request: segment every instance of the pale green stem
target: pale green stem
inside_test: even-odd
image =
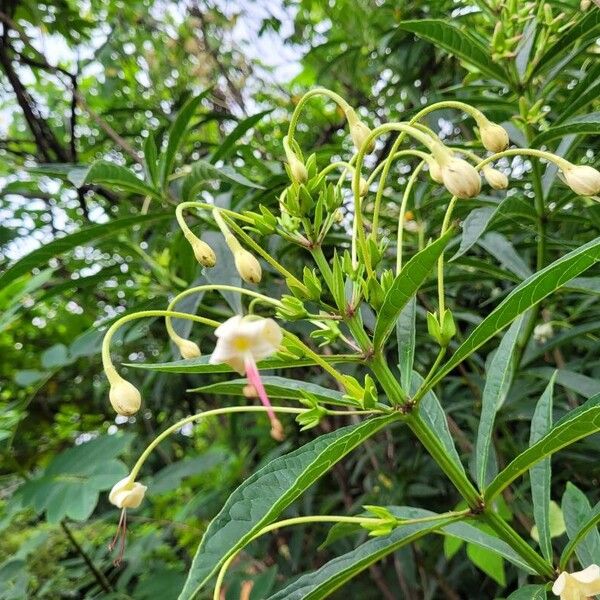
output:
[[[415,168],[408,180],[407,184],[403,193],[398,220],[397,241],[396,275],[398,275],[402,269],[403,249],[403,243],[404,221],[408,201],[417,178],[424,165],[427,160],[422,160]]]
[[[449,108],[458,110],[466,113],[473,117],[476,122],[480,126],[482,122],[486,122],[489,120],[482,112],[470,105],[459,101],[441,101],[428,106],[419,111],[411,120],[412,123],[418,121],[428,114],[437,110]]]
[[[405,156],[415,156],[427,161],[432,159],[431,155],[422,151],[414,149],[408,149],[395,152],[392,156],[391,151],[385,161],[380,162],[370,174],[367,180],[368,184],[370,185],[381,171],[385,168],[388,160],[394,161]],[[381,177],[385,179],[384,175]]]
[[[264,535],[280,528],[311,523],[353,523],[361,526],[366,525],[376,525],[386,523],[384,519],[361,517],[355,517],[331,515],[325,515],[321,516],[309,516],[292,518],[279,521],[264,527],[251,537],[245,544],[245,546]],[[465,517],[470,513],[469,509],[462,511],[454,511],[429,517],[402,520],[398,518],[396,526],[399,527],[409,525],[439,521],[443,521],[453,517],[457,519]],[[213,600],[220,600],[222,587],[226,572],[233,561],[243,549],[242,547],[231,554],[222,565],[217,578],[213,595]]]
[[[220,213],[219,209],[213,206],[212,213],[213,217],[216,223],[224,237],[226,243],[234,256],[242,249],[241,245],[235,236],[231,232],[228,225],[224,220]]]
[[[189,296],[204,291],[229,291],[246,295],[254,298],[259,301],[267,303],[279,307],[283,306],[279,300],[272,298],[251,290],[235,286],[222,284],[207,284],[190,288],[175,296],[168,305],[167,310],[172,311],[177,303]],[[171,318],[166,317],[165,322],[166,328],[170,338],[177,344],[184,339],[174,331]]]
[[[562,170],[570,167],[571,163],[564,159],[549,152],[528,148],[516,148],[514,149],[509,149],[492,155],[482,160],[476,167],[479,170],[489,163],[505,157],[520,155],[534,156],[535,157],[544,159],[557,165]]]
[[[316,96],[325,96],[331,99],[339,105],[345,113],[352,107],[339,95],[332,91],[325,88],[316,88],[304,94],[296,106],[292,115],[290,122],[287,136],[290,143],[294,138],[297,125],[302,109],[309,99]]]
[[[126,315],[120,318],[111,325],[104,336],[102,346],[102,362],[105,373],[111,384],[121,379],[116,370],[110,357],[110,345],[112,338],[117,330],[124,324],[136,319],[152,317],[161,317],[182,318],[214,327],[221,325],[218,321],[190,314],[165,310],[147,310]]]
[[[441,323],[442,316],[445,310],[445,300],[444,277],[444,253],[442,252],[437,262],[438,284],[438,306],[440,321]],[[440,238],[447,232],[450,225],[453,210],[458,199],[456,196],[453,196],[450,201],[447,207],[441,229]]]

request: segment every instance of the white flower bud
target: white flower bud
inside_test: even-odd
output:
[[[359,184],[359,196],[362,197],[366,196],[368,192],[368,184],[366,180],[362,177],[360,177]]]
[[[472,198],[480,192],[481,186],[481,180],[479,174],[475,168],[464,160],[456,157],[452,157],[445,162],[441,168],[442,176],[444,185],[452,195],[462,199]]]
[[[308,179],[308,173],[306,167],[290,147],[287,141],[287,137],[285,137],[283,145],[290,171],[294,180],[299,183],[305,183]]]
[[[502,126],[487,120],[483,123],[479,122],[479,127],[481,140],[484,146],[488,151],[496,153],[505,150],[509,144],[509,136],[505,129]]]
[[[600,194],[600,172],[591,166],[571,164],[563,169],[563,173],[567,184],[576,194],[584,196],[594,196]]]
[[[371,133],[371,129],[360,120],[353,109],[349,109],[346,111],[346,115],[349,125],[351,138],[357,151],[359,151],[365,143]],[[375,146],[374,141],[371,141],[365,150],[366,154],[372,152]]]
[[[234,260],[236,268],[240,276],[245,282],[255,284],[260,283],[262,276],[262,270],[259,262],[253,254],[241,247],[234,253]]]
[[[216,263],[216,256],[213,250],[208,244],[201,240],[193,234],[188,234],[187,238],[193,250],[196,260],[202,265],[209,268],[214,267]]]
[[[120,377],[118,380],[111,384],[109,395],[110,402],[114,409],[119,415],[126,416],[131,416],[138,412],[141,405],[141,396],[139,391],[132,383]]]
[[[191,340],[185,339],[179,339],[175,340],[181,355],[185,359],[191,359],[196,358],[201,356],[201,352],[197,344]]]
[[[109,494],[109,500],[111,503],[119,508],[138,508],[144,497],[147,487],[137,482],[131,480],[128,476],[115,484]]]
[[[429,163],[429,171],[431,179],[436,183],[443,184],[442,170],[438,162],[432,159]]]
[[[499,190],[503,190],[508,188],[509,182],[507,177],[504,173],[489,166],[485,166],[483,169],[483,174],[486,180],[490,186],[494,189]]]

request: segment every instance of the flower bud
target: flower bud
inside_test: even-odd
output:
[[[484,146],[488,151],[496,153],[505,150],[509,144],[509,136],[505,129],[501,126],[486,119],[484,123],[479,123],[479,127],[481,140]]]
[[[563,173],[567,184],[576,194],[584,196],[592,196],[600,194],[600,172],[591,166],[571,164],[563,169]]]
[[[291,174],[294,180],[299,183],[305,183],[308,179],[308,172],[304,164],[292,150],[289,145],[286,137],[284,140],[284,149]]]
[[[441,168],[438,162],[433,159],[429,162],[429,171],[431,179],[436,183],[443,184],[443,180]]]
[[[483,174],[486,180],[491,187],[496,190],[503,190],[508,188],[509,181],[506,175],[500,171],[486,165],[483,169]]]
[[[201,356],[201,352],[197,344],[191,340],[185,339],[180,339],[174,340],[179,349],[182,358],[187,359],[191,359],[196,358]]]
[[[551,323],[543,323],[535,326],[533,334],[533,339],[540,344],[544,344],[551,339],[554,335],[554,331],[553,327]]]
[[[481,186],[481,180],[479,174],[475,168],[464,160],[456,157],[452,157],[445,162],[441,169],[443,181],[444,185],[452,195],[462,199],[472,198],[480,192]]]
[[[366,180],[362,177],[360,177],[359,184],[359,195],[361,198],[367,195],[368,191],[368,184]]]
[[[139,390],[132,384],[128,381],[119,377],[119,380],[111,384],[109,395],[110,402],[114,409],[119,415],[126,416],[132,416],[139,410],[141,403],[141,396]]]
[[[580,5],[580,9],[582,12],[586,11],[590,8],[592,1],[593,0],[581,0]]]
[[[277,418],[272,421],[272,426],[270,431],[271,437],[275,440],[279,442],[283,441],[285,438],[285,432],[281,423]]]
[[[253,385],[249,384],[248,384],[243,387],[242,392],[245,398],[249,399],[253,399],[258,397],[258,393],[256,389]]]
[[[350,129],[350,134],[354,144],[355,148],[359,151],[370,135],[372,130],[360,120],[353,109],[348,109],[346,115]],[[375,146],[374,141],[371,141],[365,150],[366,154],[372,152]]]
[[[260,264],[253,254],[241,247],[234,253],[234,259],[236,268],[241,278],[246,282],[256,284],[261,281],[262,271]]]
[[[342,222],[344,217],[343,212],[339,207],[338,209],[336,209],[333,216],[334,222],[339,223],[341,223]]]
[[[196,260],[202,265],[209,268],[214,267],[216,263],[216,257],[214,252],[209,245],[198,238],[193,234],[189,234],[187,238],[193,250]]]
[[[111,503],[119,508],[138,508],[144,497],[147,487],[137,482],[131,480],[129,476],[115,483],[109,494],[109,500]]]

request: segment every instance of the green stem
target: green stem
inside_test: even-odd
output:
[[[401,406],[411,403],[408,394],[402,388],[396,378],[393,374],[384,358],[379,354],[375,354],[369,365],[370,368],[383,388],[390,401],[393,406]]]
[[[438,307],[440,322],[442,320],[445,309],[445,299],[444,276],[444,254],[442,251],[437,263],[438,285]],[[440,234],[440,239],[446,233],[450,225],[452,214],[457,201],[457,196],[452,196],[445,213]]]
[[[496,513],[486,509],[482,514],[482,518],[488,523],[501,539],[507,543],[514,550],[541,576],[547,578],[554,579],[555,575],[553,566],[535,551],[517,532]]]
[[[465,475],[464,471],[457,466],[437,437],[417,413],[414,410],[408,417],[406,421],[410,428],[438,465],[450,480],[466,501],[470,508],[477,511],[481,509],[483,500],[481,496]]]

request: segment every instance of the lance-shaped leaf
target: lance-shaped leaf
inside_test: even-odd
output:
[[[556,423],[552,429],[538,441],[518,456],[502,471],[496,476],[485,491],[484,495],[486,503],[492,501],[497,495],[517,478],[538,462],[580,439],[600,430],[600,393],[576,409],[571,411]]]
[[[270,109],[251,116],[238,123],[234,129],[220,145],[215,150],[211,156],[210,161],[213,164],[220,160],[227,158],[231,153],[234,148],[235,142],[240,139],[243,135],[267,115],[271,113],[273,109]]]
[[[500,81],[506,81],[506,74],[503,68],[492,61],[489,51],[476,39],[466,31],[460,29],[448,21],[435,19],[418,19],[420,20],[404,21],[399,24],[400,29],[413,32],[419,37],[429,40],[435,45],[445,50],[462,61],[475,67],[483,73]]]
[[[547,596],[546,590],[546,586],[541,584],[537,585],[533,584],[534,585],[527,585],[518,589],[509,596],[507,600],[546,600]]]
[[[554,139],[563,138],[568,135],[574,134],[578,135],[589,134],[597,135],[600,131],[600,112],[594,112],[575,117],[559,125],[550,128],[542,132],[533,140],[532,145],[536,147],[545,144]]]
[[[170,213],[154,213],[146,215],[141,215],[114,220],[109,222],[84,228],[76,232],[54,240],[35,250],[13,264],[0,276],[0,290],[11,282],[35,268],[44,268],[49,259],[59,256],[76,247],[82,245],[90,244],[116,234],[123,230],[132,229],[134,226],[172,218]]]
[[[366,439],[399,417],[391,415],[367,420],[359,424],[342,428],[314,440],[294,451],[274,460],[251,476],[230,496],[225,505],[209,526],[196,553],[183,590],[179,596],[180,600],[191,599],[202,588],[225,560],[240,549],[263,527],[275,521],[279,514],[337,462]]]
[[[549,457],[540,461],[530,469],[530,473],[534,520],[537,526],[540,548],[545,558],[552,562],[551,526],[550,525],[551,461]],[[553,392],[556,376],[556,371],[538,402],[532,419],[529,445],[533,445],[545,436],[552,427]]]
[[[344,398],[344,394],[337,390],[333,390],[310,382],[297,380],[276,376],[262,376],[262,381],[269,397],[298,400],[306,397],[304,393],[308,393],[322,403],[347,406],[355,404]],[[189,391],[202,392],[208,394],[222,394],[244,396],[244,388],[248,383],[247,378],[230,380],[203,386]]]
[[[586,495],[573,484],[568,482],[561,504],[568,536],[573,545],[570,551],[574,550],[582,566],[586,567],[600,562],[600,533],[595,525],[598,520],[598,509],[592,509]]]
[[[396,277],[385,297],[384,302],[379,312],[375,326],[374,337],[374,348],[381,348],[390,334],[393,330],[401,312],[408,302],[417,292],[431,271],[453,235],[454,231],[450,230],[440,238],[416,254],[409,260]]]
[[[443,365],[427,387],[432,388],[460,363],[520,315],[567,282],[580,274],[600,260],[600,237],[573,251],[531,276],[520,284],[479,324],[459,347],[449,361]]]

